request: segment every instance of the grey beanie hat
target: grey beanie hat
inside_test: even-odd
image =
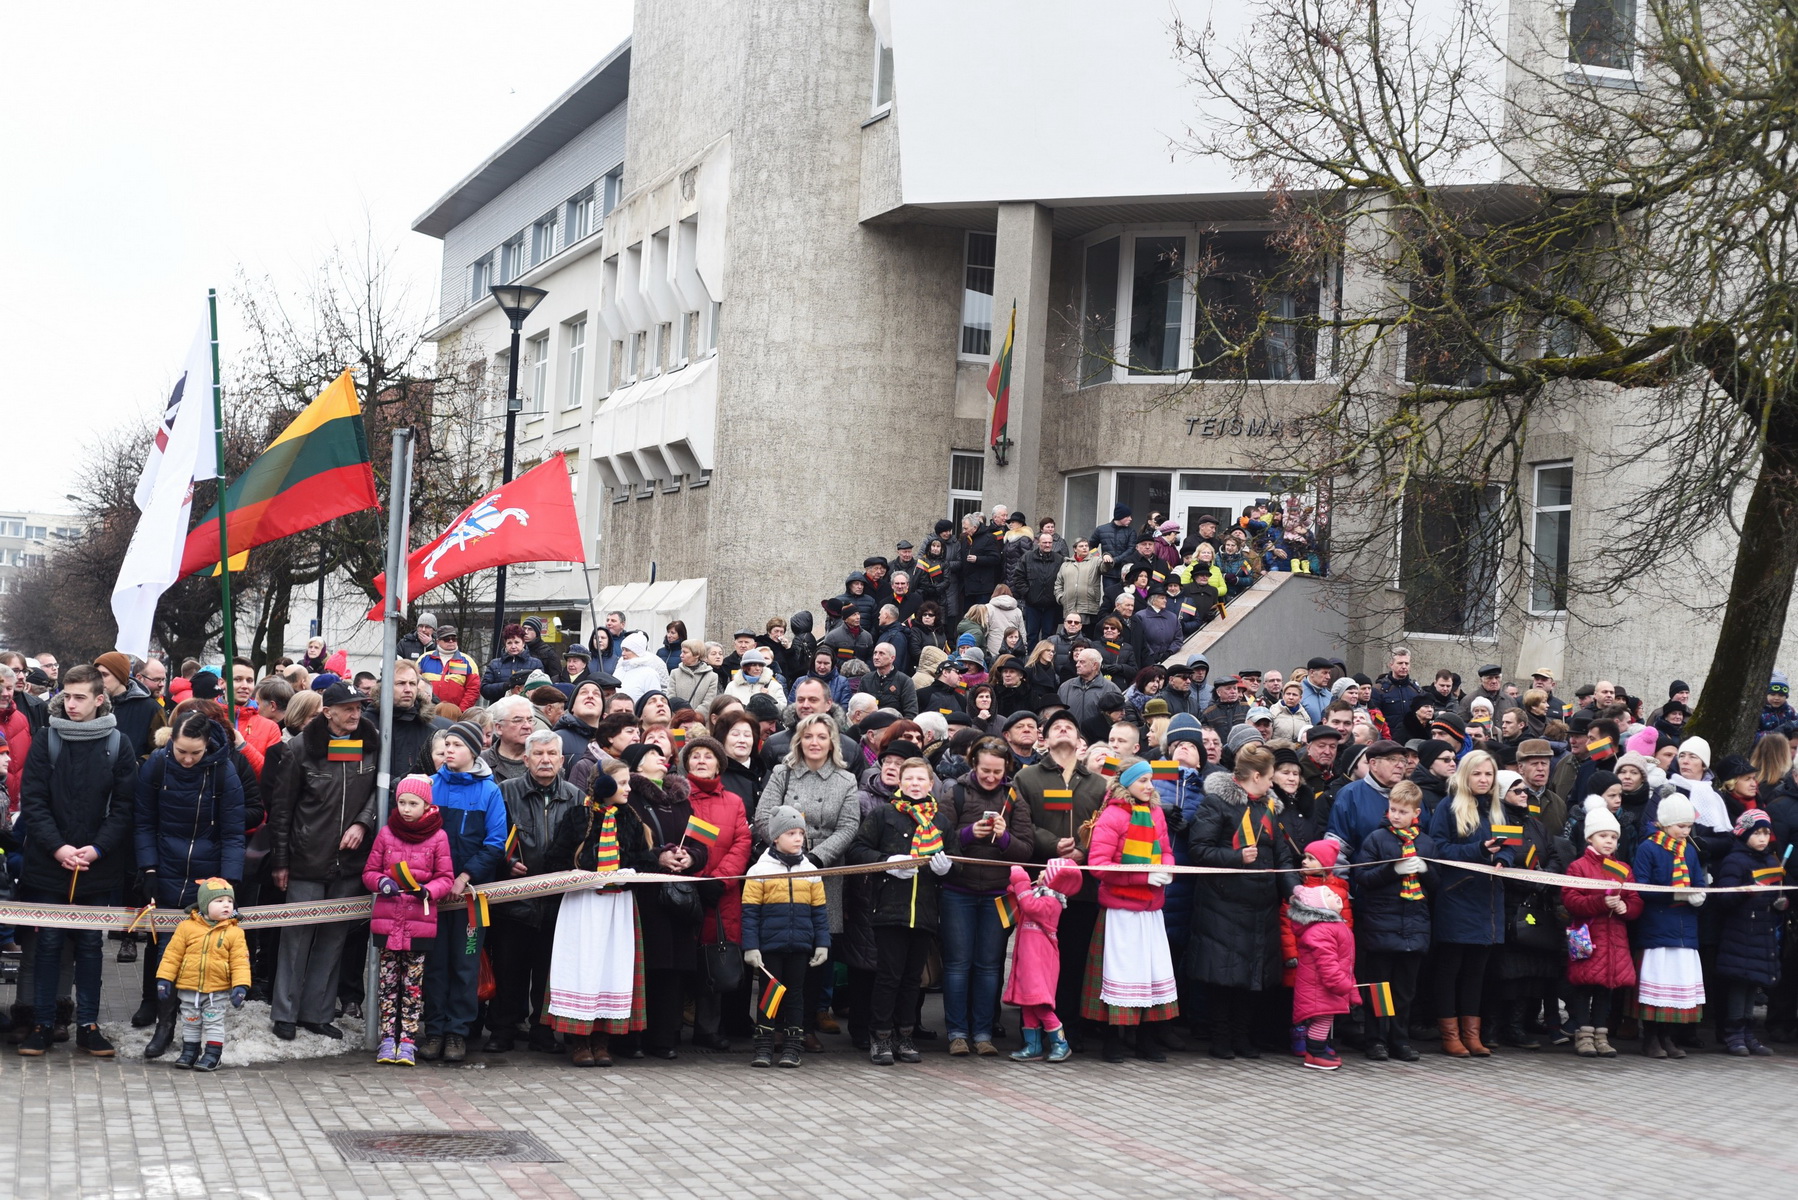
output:
[[[1231,729],[1230,733],[1225,743],[1227,748],[1234,753],[1251,744],[1259,744],[1265,741],[1264,736],[1251,724],[1239,724]]]
[[[770,842],[777,840],[784,833],[793,829],[805,830],[805,818],[795,809],[789,806],[781,805],[774,809],[767,822],[767,832]]]
[[[448,736],[457,738],[465,743],[473,755],[477,757],[484,751],[486,740],[478,724],[471,721],[460,721],[451,725],[446,732]]]
[[[438,626],[438,622],[436,617],[433,613],[426,611],[419,614],[415,622],[415,627],[422,626],[431,627],[434,631]]]

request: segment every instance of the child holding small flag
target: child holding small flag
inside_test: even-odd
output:
[[[1672,893],[1642,893],[1643,910],[1637,926],[1637,942],[1642,950],[1638,971],[1638,1014],[1641,1021],[1644,1054],[1652,1058],[1684,1059],[1686,1051],[1674,1041],[1675,1026],[1700,1024],[1706,996],[1699,954],[1698,908],[1705,903],[1708,878],[1692,835],[1696,815],[1692,801],[1677,792],[1661,800],[1656,810],[1657,833],[1640,843],[1632,866],[1637,882],[1673,887]]]
[[[1288,917],[1297,928],[1298,965],[1294,985],[1292,1014],[1295,1022],[1307,1025],[1303,1066],[1314,1069],[1333,1070],[1340,1068],[1340,1057],[1330,1041],[1335,1016],[1345,1014],[1362,1001],[1355,980],[1355,939],[1341,916],[1343,901],[1337,890],[1320,884],[1295,887],[1287,906]]]
[[[755,1047],[751,1067],[797,1068],[802,1064],[806,971],[825,962],[830,942],[828,907],[821,877],[802,873],[817,868],[805,857],[805,820],[797,810],[781,805],[768,817],[767,830],[773,842],[752,867],[742,890],[741,932],[745,964],[754,975],[750,991],[757,999],[755,1018]],[[782,1032],[776,1061],[775,1033],[778,1027]]]
[[[1570,946],[1577,942],[1584,957],[1574,957],[1571,947],[1566,979],[1571,989],[1570,1011],[1575,1029],[1575,1053],[1582,1057],[1616,1058],[1616,1051],[1607,1040],[1612,1017],[1618,1010],[1619,991],[1636,986],[1637,975],[1630,947],[1628,922],[1636,920],[1643,911],[1643,893],[1626,889],[1561,888],[1562,903],[1570,915],[1570,935],[1584,931],[1584,938],[1571,938]],[[1566,868],[1566,874],[1616,883],[1634,882],[1630,864],[1618,858],[1622,825],[1602,796],[1594,795],[1587,798],[1584,811],[1570,819],[1581,823],[1585,831],[1585,851]]]
[[[1331,838],[1320,838],[1305,845],[1300,860],[1301,886],[1324,887],[1334,891],[1341,902],[1337,912],[1352,935],[1354,925],[1349,879],[1335,870],[1340,854],[1340,844]],[[1288,908],[1289,900],[1281,904],[1281,939],[1284,958],[1283,987],[1289,990],[1295,988],[1299,961],[1299,937],[1303,924],[1292,921]],[[1306,1024],[1295,1016],[1293,1024],[1294,1039],[1293,1054],[1301,1058],[1306,1052]],[[1380,1040],[1374,1037],[1370,1043]]]
[[[1099,872],[1098,896],[1102,914],[1089,951],[1081,1015],[1106,1025],[1102,1057],[1109,1062],[1125,1061],[1122,1027],[1137,1027],[1135,1057],[1148,1062],[1166,1062],[1152,1026],[1179,1016],[1176,981],[1162,913],[1165,889],[1175,876],[1161,868],[1174,864],[1167,828],[1148,761],[1134,760],[1122,766],[1093,829],[1087,857],[1088,866],[1125,865],[1136,870]]]
[[[914,1020],[922,974],[939,927],[940,879],[952,867],[944,850],[955,831],[952,814],[932,795],[937,779],[927,760],[913,757],[901,763],[898,790],[892,801],[862,816],[847,858],[857,864],[905,863],[871,876],[870,917],[875,940],[876,968],[870,1004],[872,1025],[869,1060],[875,1065],[922,1061],[912,1040],[913,1026],[895,1023]],[[920,871],[913,860],[928,859],[929,870]]]
[[[1755,990],[1763,988],[1771,990],[1780,979],[1779,926],[1789,905],[1784,892],[1775,889],[1784,882],[1784,872],[1774,842],[1770,818],[1764,809],[1754,808],[1743,811],[1734,824],[1735,843],[1716,871],[1716,887],[1757,886],[1756,892],[1718,894],[1715,899],[1722,916],[1715,971],[1724,985],[1724,1029],[1727,1052],[1735,1057],[1773,1055],[1754,1035],[1752,1007]]]
[[[1436,855],[1435,841],[1418,827],[1424,796],[1417,783],[1404,779],[1390,788],[1385,824],[1368,835],[1356,855],[1352,878],[1359,897],[1359,923],[1356,929],[1359,977],[1363,983],[1389,985],[1394,1009],[1389,1017],[1373,1015],[1367,1030],[1366,1056],[1374,1061],[1416,1062],[1420,1057],[1407,1038],[1418,978],[1431,941],[1431,906],[1428,900],[1436,879],[1425,860]]]
[[[1081,871],[1070,859],[1051,858],[1034,882],[1023,866],[1012,866],[1010,894],[1017,907],[1019,933],[1012,970],[1002,1002],[1022,1007],[1023,1047],[1009,1056],[1013,1062],[1045,1061],[1059,1063],[1071,1058],[1072,1050],[1054,1007],[1061,961],[1056,932],[1069,898],[1081,890],[1083,879]]]
[[[382,1037],[376,1062],[410,1066],[416,1063],[419,1026],[422,1018],[425,943],[438,934],[437,908],[450,892],[454,876],[450,848],[439,811],[431,802],[431,779],[423,775],[408,775],[397,784],[387,823],[377,834],[363,871],[363,884],[375,893],[371,930],[379,951],[379,1012]]]

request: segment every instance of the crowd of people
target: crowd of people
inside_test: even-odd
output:
[[[1682,1059],[1708,1023],[1720,1049],[1749,1058],[1798,1033],[1783,855],[1798,834],[1797,717],[1776,674],[1755,744],[1717,751],[1683,730],[1693,697],[1680,680],[1656,706],[1605,679],[1563,695],[1548,669],[1512,682],[1492,663],[1468,686],[1449,670],[1422,679],[1400,646],[1372,679],[1331,654],[1222,672],[1184,647],[1186,579],[1153,545],[1120,555],[1129,512],[1060,559],[1051,592],[1030,565],[1058,550],[1054,527],[1004,539],[1021,514],[974,515],[957,536],[866,562],[837,597],[714,646],[672,621],[657,643],[612,611],[585,644],[550,644],[534,619],[506,628],[498,656],[478,669],[451,628],[422,612],[388,680],[351,676],[318,641],[295,663],[169,666],[110,653],[59,672],[53,655],[0,654],[0,720],[17,893],[34,903],[145,905],[189,913],[176,938],[118,946],[144,963],[138,1025],[155,1027],[145,1054],[198,1070],[221,1064],[230,1007],[267,999],[276,1036],[341,1037],[336,1018],[376,1010],[384,1064],[536,1050],[584,1068],[749,1040],[753,1066],[794,1067],[843,1039],[879,1067],[945,1054],[1057,1063],[1077,1054],[1159,1061],[1199,1040],[1219,1059],[1283,1055],[1331,1071],[1350,1047],[1374,1061],[1488,1057],[1494,1045],[1607,1059],[1632,1042],[1653,1059]],[[42,1055],[70,1036],[90,1055],[114,1052],[97,1025],[104,933],[46,927],[7,934],[25,946],[11,1036],[20,1054]],[[239,928],[237,905],[323,901],[374,894],[373,920]],[[596,886],[484,906],[443,906],[483,884],[573,870],[603,874]],[[384,822],[375,789],[384,752],[398,781]],[[390,747],[375,724],[381,687],[394,698]],[[941,1028],[927,1028],[923,995],[941,990]],[[369,947],[379,956],[376,996],[362,991]],[[1229,593],[1200,578],[1207,616]],[[1559,887],[1556,873],[1603,883]]]

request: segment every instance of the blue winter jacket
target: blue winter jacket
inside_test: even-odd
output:
[[[1323,723],[1325,711],[1334,698],[1329,688],[1316,688],[1307,676],[1300,680],[1301,692],[1301,704],[1314,725]]]
[[[432,780],[432,800],[440,810],[443,829],[449,841],[454,869],[459,873],[466,873],[474,884],[493,882],[502,863],[509,824],[508,812],[499,788],[485,763],[476,763],[479,774],[451,771],[447,766],[439,768]]]
[[[190,768],[179,764],[168,747],[156,750],[139,768],[134,807],[136,856],[139,869],[156,869],[155,898],[157,906],[180,911],[193,902],[198,893],[197,879],[218,876],[238,882],[244,877],[245,811],[243,788],[232,761],[232,739],[217,721],[208,724],[207,749],[200,763]]]
[[[1635,943],[1638,948],[1697,948],[1699,944],[1699,918],[1697,909],[1682,901],[1675,901],[1670,893],[1644,892],[1642,896],[1643,910],[1634,927]],[[1635,881],[1646,884],[1669,885],[1673,882],[1674,857],[1670,852],[1646,837],[1639,845],[1632,865]],[[1704,887],[1708,882],[1697,843],[1688,837],[1682,851],[1690,874],[1691,886]]]
[[[1352,853],[1362,845],[1370,834],[1386,825],[1389,798],[1366,777],[1344,785],[1337,792],[1327,826],[1328,833],[1339,841],[1346,852]],[[1420,820],[1421,827],[1427,828],[1429,824],[1427,813]]]
[[[1433,865],[1429,873],[1440,872],[1435,895],[1432,934],[1436,943],[1480,945],[1504,945],[1506,930],[1503,881],[1499,877]],[[1480,822],[1464,837],[1457,832],[1452,801],[1438,805],[1430,822],[1429,833],[1436,844],[1436,856],[1443,859],[1514,866],[1514,848],[1503,847],[1494,855],[1489,855],[1483,846],[1492,836],[1487,803],[1480,803]]]
[[[1405,900],[1400,895],[1402,880],[1391,861],[1402,856],[1402,844],[1388,824],[1370,833],[1353,857],[1356,863],[1380,864],[1355,866],[1350,875],[1356,890],[1354,909],[1356,942],[1358,949],[1383,953],[1422,953],[1430,948],[1432,928],[1431,897],[1436,892],[1442,868],[1432,865],[1416,878],[1422,885],[1427,898],[1421,901]],[[1429,834],[1420,832],[1414,841],[1417,855],[1424,858],[1438,857],[1435,841]]]
[[[1717,973],[1726,979],[1741,980],[1769,987],[1779,980],[1779,932],[1782,915],[1771,907],[1785,893],[1769,888],[1755,892],[1711,895],[1707,904],[1719,907],[1721,917],[1716,962]],[[1780,866],[1779,854],[1770,846],[1765,852],[1753,852],[1739,839],[1717,869],[1714,884],[1718,887],[1754,885],[1753,870]]]

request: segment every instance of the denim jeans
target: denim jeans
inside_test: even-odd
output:
[[[976,1041],[991,1040],[998,1006],[1007,935],[991,897],[944,890],[939,901],[939,932],[944,973],[943,986],[945,1020],[948,1038],[969,1037]]]
[[[468,917],[465,909],[439,911],[437,935],[425,944],[424,1031],[427,1035],[466,1035],[479,1014],[478,983],[479,947],[487,932],[485,928],[479,929],[474,953],[467,953]]]
[[[75,1019],[78,1027],[97,1023],[102,975],[102,962],[105,934],[101,931],[39,927],[36,932],[34,953],[36,965],[33,997],[36,1023],[48,1026],[54,1023],[61,962],[65,943],[73,947],[75,995]],[[24,889],[24,899],[39,903],[65,904],[67,894],[45,889]],[[114,892],[82,897],[84,905],[113,906],[120,902],[118,894]]]

